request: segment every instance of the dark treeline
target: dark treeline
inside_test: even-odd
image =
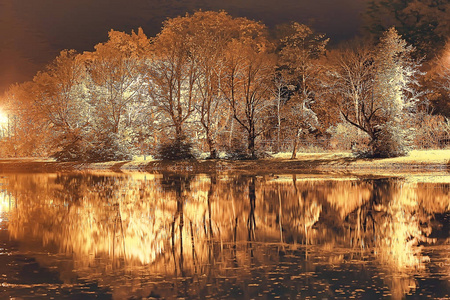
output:
[[[128,159],[134,155],[151,154],[161,158],[175,159],[196,157],[200,152],[207,152],[212,159],[225,152],[230,157],[256,158],[265,151],[291,151],[294,158],[301,141],[326,141],[321,146],[333,149],[351,149],[361,154],[376,157],[402,156],[411,148],[439,147],[449,139],[450,123],[445,117],[450,116],[449,95],[450,90],[449,51],[445,52],[444,39],[440,38],[411,45],[418,33],[407,41],[401,35],[407,26],[384,28],[373,26],[372,31],[380,30],[379,37],[352,41],[333,48],[329,46],[329,39],[303,24],[293,23],[277,27],[276,34],[270,34],[263,24],[243,18],[234,18],[224,12],[200,12],[167,20],[158,36],[148,38],[141,29],[131,34],[110,30],[108,42],[97,44],[93,52],[77,53],[73,50],[65,50],[49,65],[29,82],[13,86],[7,91],[3,105],[8,113],[8,123],[2,125],[1,156],[53,156],[60,160],[79,160],[98,161]],[[422,59],[423,51],[430,53],[430,57]],[[382,10],[374,4],[372,13]],[[434,41],[433,54],[427,50]]]

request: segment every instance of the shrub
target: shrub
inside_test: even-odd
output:
[[[121,138],[118,134],[108,134],[97,136],[78,137],[71,140],[62,142],[58,150],[51,156],[59,161],[73,161],[98,162],[120,160],[130,160],[135,152],[134,147],[130,142],[130,140]]]
[[[331,136],[330,140],[330,144],[332,148],[339,150],[352,150],[354,153],[365,152],[368,150],[367,146],[369,142],[369,138],[366,133],[358,129],[354,126],[345,122],[343,123],[339,123],[335,126],[330,127],[327,131]]]
[[[192,143],[184,136],[179,138],[174,139],[162,144],[158,147],[157,152],[155,158],[159,159],[168,160],[174,160],[193,159],[195,158],[192,151]]]
[[[99,141],[93,144],[93,147],[89,148],[86,152],[83,160],[86,161],[99,162],[119,160],[132,160],[132,154],[128,151],[123,151],[129,149],[124,149],[117,140],[111,139],[107,139],[105,140]]]
[[[406,129],[402,128],[402,124],[395,122],[388,122],[381,127],[378,133],[378,138],[373,141],[371,145],[372,150],[371,157],[380,158],[398,157],[406,155],[411,149],[412,142],[414,134],[412,129]]]
[[[260,149],[256,148],[255,155],[257,157],[252,157],[252,155],[248,149],[247,146],[247,141],[246,139],[242,139],[242,137],[233,137],[231,144],[231,146],[225,147],[226,149],[226,154],[225,158],[227,159],[236,160],[242,160],[253,159],[266,158],[270,157],[270,155],[264,151]]]
[[[231,142],[231,146],[226,147],[226,151],[227,153],[226,157],[227,159],[238,160],[247,159],[252,155],[248,156],[247,149],[245,141],[241,138],[233,137],[232,141]]]
[[[442,141],[446,141],[450,136],[450,122],[440,115],[435,115],[425,114],[418,117],[415,125],[416,129],[414,139],[414,146],[419,149],[438,149],[444,147],[446,143],[442,143]]]

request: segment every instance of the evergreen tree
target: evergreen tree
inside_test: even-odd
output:
[[[419,73],[419,63],[412,58],[414,48],[407,44],[393,27],[384,33],[375,51],[370,51],[365,45],[351,51],[347,50],[343,55],[338,56],[335,67],[330,72],[332,80],[330,92],[337,94],[339,109],[345,121],[365,132],[370,138],[368,155],[375,157],[388,157],[404,155],[408,149],[408,142],[411,138],[411,131],[407,128],[421,95],[416,89],[418,83],[416,78]]]
[[[372,137],[372,155],[376,157],[388,157],[406,155],[408,148],[408,142],[411,136],[411,131],[408,130],[408,123],[413,113],[420,95],[415,90],[417,83],[416,76],[419,72],[418,68],[419,66],[418,62],[412,59],[413,47],[408,45],[401,37],[393,27],[382,36],[375,59],[375,72],[372,98],[373,96],[375,108],[372,113],[374,114],[377,121]]]

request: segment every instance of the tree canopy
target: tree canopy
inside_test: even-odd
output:
[[[220,153],[236,158],[258,158],[266,152],[291,151],[294,159],[300,144],[329,148],[338,147],[371,156],[382,157],[403,155],[417,141],[433,134],[436,147],[449,135],[444,117],[434,117],[428,108],[430,104],[448,101],[449,95],[448,56],[442,51],[436,65],[426,77],[414,46],[409,40],[414,32],[408,29],[404,11],[422,5],[441,11],[447,9],[443,2],[392,1],[372,2],[373,22],[380,28],[386,24],[375,19],[375,13],[388,8],[400,24],[398,29],[392,27],[383,31],[379,41],[362,40],[332,48],[325,34],[315,32],[313,28],[295,22],[284,26],[278,39],[271,38],[264,24],[244,18],[235,18],[224,12],[201,11],[166,20],[160,33],[148,38],[141,29],[128,33],[110,30],[107,42],[97,44],[92,52],[78,53],[73,50],[65,50],[30,82],[12,86],[4,98],[9,110],[7,124],[1,125],[1,154],[10,156],[49,155],[61,160],[99,161],[129,159],[134,155],[150,154],[163,158],[178,159],[200,157],[205,152],[209,158],[217,158]],[[419,119],[435,124],[436,131],[427,131]],[[431,32],[441,37],[445,30],[439,22]],[[416,45],[420,51],[429,51],[422,45]]]

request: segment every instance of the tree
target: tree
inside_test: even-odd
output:
[[[398,156],[406,154],[408,142],[412,133],[407,131],[409,118],[414,112],[418,101],[422,93],[417,93],[416,88],[418,84],[417,75],[420,74],[419,67],[419,63],[412,58],[412,54],[414,50],[413,46],[408,46],[394,28],[390,28],[381,39],[376,59],[376,72],[374,83],[373,97],[381,103],[380,110],[378,132],[376,132],[372,138],[373,146],[373,156],[380,157]]]
[[[450,40],[441,53],[434,59],[428,62],[426,75],[422,77],[421,83],[424,88],[428,90],[427,98],[429,99],[429,102],[425,103],[424,108],[426,112],[439,115],[450,118]]]
[[[34,105],[50,125],[51,129],[51,136],[56,157],[65,160],[72,160],[81,159],[84,153],[86,134],[90,125],[89,106],[86,100],[86,90],[84,85],[85,75],[85,68],[78,54],[73,50],[64,50],[60,54],[47,68],[45,72],[40,72],[33,78],[34,88]]]
[[[318,127],[319,123],[315,112],[311,109],[311,105],[319,98],[320,75],[321,67],[318,60],[325,54],[327,44],[329,40],[323,34],[315,34],[308,26],[294,22],[290,25],[290,31],[288,35],[282,39],[281,43],[280,60],[280,67],[283,71],[282,73],[289,85],[293,87],[292,95],[286,105],[285,112],[288,117],[288,122],[293,142],[292,158],[296,158],[297,146],[301,133],[305,130],[311,131]]]
[[[375,53],[371,55],[367,48],[360,48],[343,55],[335,71],[334,76],[336,80],[334,86],[341,98],[340,109],[342,115],[346,121],[369,135],[371,140],[369,144],[371,148],[370,155],[376,157],[386,157],[399,156],[405,154],[407,150],[407,142],[410,137],[410,133],[407,129],[410,116],[414,111],[421,94],[416,92],[418,69],[419,63],[411,58],[413,49],[399,36],[395,29],[391,28],[382,37]]]
[[[281,149],[282,113],[281,111],[289,95],[289,90],[287,82],[285,77],[281,70],[275,70],[272,82],[273,84],[272,91],[274,99],[274,103],[273,107],[275,111],[273,113],[276,117],[276,142],[277,140],[276,147],[276,152],[282,151]]]
[[[438,84],[442,89],[446,91],[449,96],[450,96],[450,41],[448,41],[445,51],[441,54],[439,59],[438,62],[439,63],[438,74],[440,79]]]
[[[147,90],[146,82],[144,78],[147,66],[147,57],[149,49],[149,40],[140,28],[137,34],[133,32],[129,35],[125,33],[111,30],[109,34],[109,40],[105,43],[101,43],[95,46],[95,52],[85,53],[83,57],[90,77],[88,84],[90,95],[89,101],[92,108],[91,116],[93,139],[92,151],[90,155],[95,159],[105,160],[130,157],[137,143],[135,134],[133,130],[135,125],[142,125],[140,118],[144,112],[144,106]]]
[[[224,73],[224,58],[227,45],[234,39],[238,38],[241,34],[241,25],[250,22],[243,18],[233,18],[224,12],[204,12],[200,11],[188,16],[177,18],[178,27],[183,28],[179,35],[178,39],[182,39],[189,40],[188,46],[189,57],[196,66],[198,72],[198,76],[193,88],[197,91],[193,100],[195,109],[193,115],[199,122],[203,131],[211,158],[216,158],[216,140],[221,130],[221,126],[223,122],[225,111],[221,108],[226,104],[222,92],[222,88]]]
[[[371,137],[374,135],[376,124],[374,117],[376,107],[373,95],[373,87],[375,71],[375,66],[374,61],[375,57],[375,53],[372,49],[373,47],[367,42],[356,41],[355,43],[347,45],[342,49],[332,51],[328,57],[329,65],[328,75],[330,79],[329,88],[329,97],[333,99],[341,114],[347,122],[356,126],[357,130],[361,130],[368,133]],[[351,141],[354,143],[358,141]]]
[[[274,60],[269,51],[269,42],[264,36],[264,27],[257,23],[249,23],[247,27],[242,29],[246,35],[251,31],[256,38],[243,36],[238,40],[233,40],[228,46],[224,62],[225,64],[225,77],[222,91],[232,111],[233,117],[240,125],[247,135],[247,150],[249,155],[252,159],[257,158],[255,140],[264,130],[263,121],[269,104],[271,80],[273,76],[274,64]]]
[[[293,129],[293,144],[291,158],[295,160],[298,148],[298,143],[302,135],[316,130],[319,125],[319,121],[317,115],[312,109],[308,107],[306,101],[299,101],[294,95],[291,102],[287,103],[284,108],[285,112],[284,114],[287,120],[289,128]]]
[[[365,13],[366,21],[366,27],[368,31],[378,37],[391,27],[395,26],[402,37],[410,44],[417,48],[415,55],[420,57],[426,55],[431,58],[441,50],[445,43],[446,39],[450,34],[450,3],[446,0],[371,0]]]
[[[197,82],[200,75],[199,63],[193,56],[191,52],[193,45],[184,25],[186,20],[182,17],[178,17],[173,19],[169,19],[165,22],[162,30],[152,42],[152,59],[149,71],[149,83],[150,93],[154,106],[169,120],[169,124],[175,131],[175,140],[180,141],[184,138],[185,132],[185,124],[193,114],[195,110],[195,105],[198,98]]]
[[[9,87],[2,100],[1,107],[4,113],[7,117],[7,124],[3,124],[1,136],[1,155],[18,157],[27,156],[47,156],[52,153],[51,145],[53,140],[49,122],[44,113],[39,110],[35,103],[36,97],[36,84],[31,81],[20,84],[15,84]]]

